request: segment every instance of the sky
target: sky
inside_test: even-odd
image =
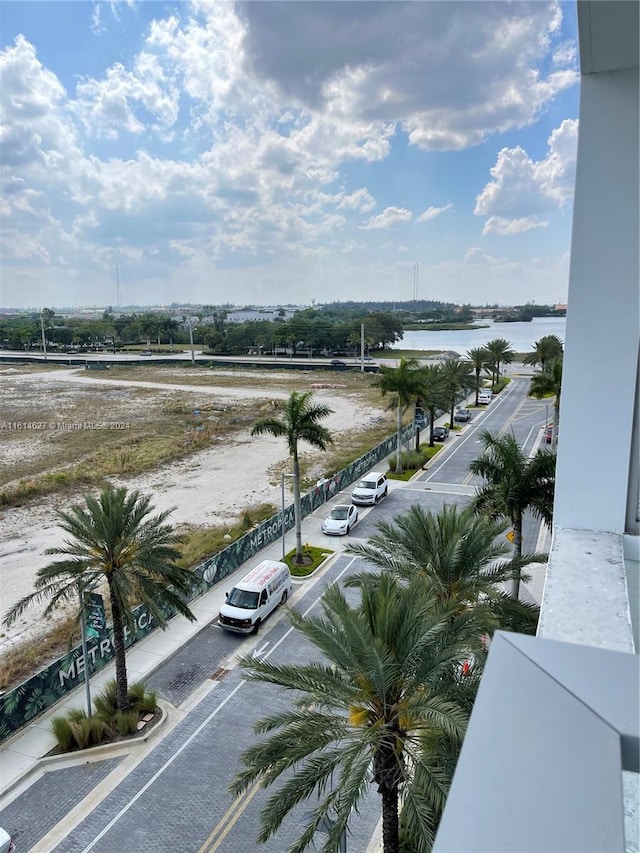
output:
[[[0,6],[0,147],[1,210],[0,305],[4,307],[158,305],[174,303],[305,304],[345,301],[430,299],[465,304],[553,303],[566,300],[578,121],[579,83],[575,3],[475,0],[379,0],[259,0],[237,3],[213,0],[174,3],[3,0]]]

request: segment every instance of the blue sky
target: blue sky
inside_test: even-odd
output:
[[[2,50],[0,56],[2,256],[0,306],[21,307],[116,304],[116,264],[124,305],[181,302],[264,304],[413,298],[414,264],[419,263],[419,297],[464,303],[555,302],[566,297],[577,133],[579,87],[575,4],[496,0],[394,2],[289,0],[162,2],[5,2],[0,7]]]

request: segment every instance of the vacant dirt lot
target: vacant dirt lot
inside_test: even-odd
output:
[[[269,437],[251,438],[250,427],[259,416],[276,414],[291,390],[314,389],[317,401],[327,404],[335,411],[325,423],[334,435],[336,449],[351,445],[354,433],[392,433],[393,423],[368,375],[313,372],[216,370],[178,367],[116,368],[101,374],[63,367],[34,368],[0,368],[0,491],[13,496],[28,482],[38,487],[18,505],[4,506],[0,513],[0,582],[2,615],[22,596],[32,591],[36,571],[49,560],[44,550],[64,543],[54,511],[78,501],[87,490],[98,487],[95,476],[152,494],[157,510],[175,507],[172,522],[203,526],[235,520],[246,508],[262,502],[280,503],[279,470],[289,463],[285,441]],[[33,608],[10,629],[0,628],[0,650],[43,629],[37,618],[43,608]],[[308,478],[316,480],[331,463],[331,454],[321,454],[303,445]]]

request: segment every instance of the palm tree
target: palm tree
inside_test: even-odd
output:
[[[437,513],[431,513],[414,504],[403,514],[390,521],[378,522],[373,536],[365,543],[352,543],[347,546],[346,552],[362,557],[369,563],[407,581],[422,577],[429,585],[439,602],[459,610],[471,606],[479,608],[479,618],[486,619],[486,633],[492,633],[495,628],[518,631],[522,633],[535,633],[539,611],[538,607],[514,601],[502,590],[504,582],[511,579],[515,568],[521,569],[533,562],[546,562],[548,556],[541,554],[526,554],[518,558],[503,559],[510,553],[510,548],[503,536],[508,525],[505,521],[475,514],[472,507],[459,508],[454,504],[445,506]],[[359,585],[361,575],[350,577],[346,585]]]
[[[388,393],[395,395],[392,405],[396,408],[397,432],[396,463],[395,472],[402,473],[401,449],[402,441],[402,421],[405,410],[410,405],[420,396],[420,372],[418,360],[401,358],[398,366],[394,368],[380,366],[380,375],[374,384],[379,388],[383,397]]]
[[[321,450],[326,450],[327,445],[333,441],[331,433],[318,422],[332,414],[333,410],[326,405],[313,403],[313,392],[294,392],[290,396],[284,408],[282,419],[270,417],[261,419],[254,424],[250,435],[270,434],[274,436],[286,438],[290,455],[292,459],[296,544],[295,562],[301,565],[304,561],[302,546],[300,492],[300,475],[298,451],[298,441],[304,441]]]
[[[64,546],[48,549],[45,553],[62,557],[39,570],[35,580],[36,591],[21,599],[5,616],[4,623],[9,626],[31,603],[49,599],[44,615],[49,615],[59,604],[76,603],[79,597],[106,580],[112,615],[118,710],[126,711],[129,707],[124,628],[135,629],[131,605],[143,602],[160,628],[167,626],[166,608],[173,608],[193,622],[196,618],[182,598],[193,589],[195,578],[189,570],[178,567],[175,563],[180,556],[177,546],[181,539],[165,521],[172,509],[150,517],[153,509],[149,497],[135,491],[107,486],[97,499],[85,494],[84,505],[76,504],[68,511],[59,511],[60,527],[72,537],[66,540]]]
[[[429,446],[433,448],[434,444],[433,432],[437,409],[441,409],[448,404],[448,400],[444,386],[442,377],[442,373],[439,365],[428,365],[420,368],[420,372],[419,381],[420,385],[419,396],[423,409],[429,412]]]
[[[563,354],[563,344],[559,337],[555,335],[546,335],[534,343],[532,352],[526,355],[523,360],[523,364],[536,366],[539,362],[543,371],[547,363],[556,358],[562,358]]]
[[[464,391],[470,391],[475,386],[475,378],[470,369],[471,366],[469,361],[458,359],[450,359],[440,366],[440,373],[443,389],[447,396],[447,401],[450,408],[450,423],[452,428],[454,424],[454,412],[457,396]]]
[[[514,533],[513,547],[515,560],[522,558],[522,526],[524,513],[529,510],[550,525],[552,518],[555,477],[555,453],[539,449],[533,457],[526,457],[513,435],[496,436],[485,429],[479,436],[484,446],[483,455],[470,462],[469,471],[484,478],[486,483],[478,488],[471,504],[475,510],[492,518],[506,518],[510,520]],[[514,600],[519,597],[520,569],[518,562],[514,562],[511,593]]]
[[[467,358],[474,370],[476,382],[475,383],[475,406],[478,407],[478,396],[481,385],[480,376],[483,369],[487,367],[489,356],[488,351],[482,347],[470,349],[466,354]]]
[[[384,852],[399,853],[399,800],[420,846],[415,851],[429,851],[450,783],[452,769],[468,717],[468,708],[455,700],[455,685],[461,683],[460,666],[479,645],[480,627],[472,610],[454,616],[439,604],[423,582],[401,583],[389,573],[368,582],[363,578],[360,603],[352,608],[337,585],[329,586],[321,598],[322,616],[304,616],[293,610],[290,621],[323,656],[322,662],[279,664],[249,656],[240,661],[247,680],[267,682],[293,692],[292,707],[257,722],[256,731],[271,737],[248,748],[241,756],[246,767],[232,783],[233,794],[239,794],[257,781],[267,789],[285,773],[283,785],[269,798],[262,813],[259,842],[267,841],[294,807],[316,794],[320,798],[301,836],[289,850],[300,853],[309,847],[320,823],[329,815],[333,822],[322,851],[335,851],[353,810],[357,808],[371,780],[381,796]]]
[[[552,432],[552,439],[551,443],[552,449],[556,449],[559,423],[559,411],[562,380],[562,376],[563,362],[561,357],[553,359],[544,366],[543,370],[532,377],[530,387],[530,394],[539,399],[553,393],[554,401],[554,418]]]
[[[512,362],[516,354],[512,348],[510,342],[502,338],[497,338],[488,342],[485,348],[489,354],[488,360],[491,366],[493,372],[492,379],[492,384],[494,385],[500,380],[500,369],[502,364],[508,364]]]

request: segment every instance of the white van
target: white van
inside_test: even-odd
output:
[[[292,591],[292,583],[290,571],[286,564],[271,560],[264,560],[253,569],[226,594],[226,602],[221,608],[219,615],[219,625],[227,630],[240,633],[256,633],[264,619],[280,604],[284,604]]]

